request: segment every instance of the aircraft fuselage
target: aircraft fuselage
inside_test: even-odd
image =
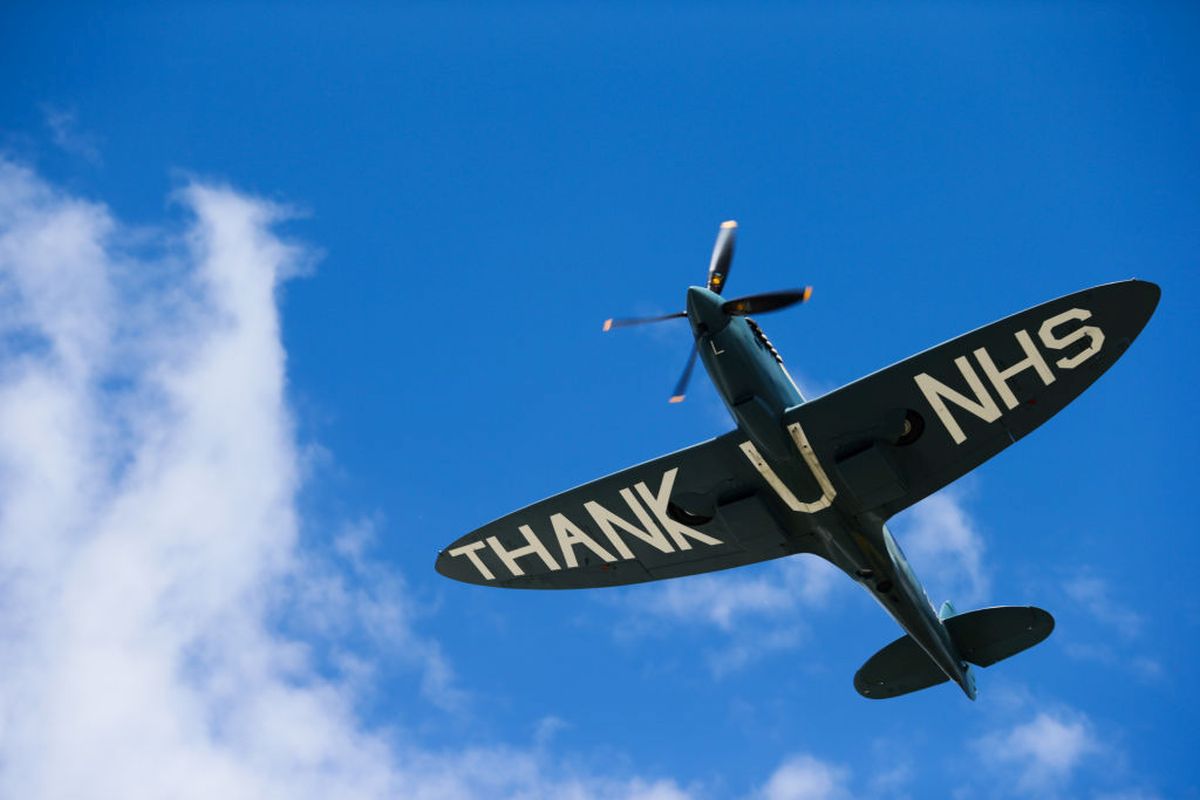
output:
[[[935,662],[973,700],[975,695],[974,680],[896,541],[878,516],[856,513],[839,503],[813,453],[804,453],[804,433],[796,426],[784,426],[783,413],[805,401],[769,340],[751,319],[722,312],[722,297],[702,287],[690,287],[687,298],[687,313],[701,358],[715,387],[753,448],[743,448],[779,495],[789,534],[799,537],[815,537],[821,554],[862,585]],[[797,497],[812,496],[815,490],[823,491],[821,501],[800,505],[826,513],[788,514],[785,506],[798,504]]]

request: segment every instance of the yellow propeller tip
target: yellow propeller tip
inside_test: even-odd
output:
[[[685,395],[674,395],[669,400],[670,403],[679,403],[685,400]]]
[[[723,229],[733,229],[738,227],[738,223],[734,220],[728,220],[721,223],[720,228]]]
[[[803,302],[807,302],[811,298],[813,289],[810,285],[804,289],[801,300]]]
[[[609,319],[604,322],[603,331],[607,332],[607,331],[611,330],[613,323],[613,319]]]

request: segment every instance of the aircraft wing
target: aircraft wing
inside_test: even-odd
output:
[[[1124,353],[1155,310],[1161,292],[1153,283],[1132,280],[1095,287],[1045,303],[966,334],[861,379],[831,393],[785,412],[785,424],[800,423],[835,487],[842,507],[887,518],[963,475],[1044,423],[1087,388]],[[1096,433],[1117,446],[1130,429],[1127,419],[1116,419]]]
[[[564,589],[621,585],[718,570],[800,552],[805,548],[788,539],[763,498],[763,482],[737,446],[746,438],[736,431],[593,481],[516,511],[460,538],[437,556],[436,569],[447,577],[476,584],[516,588]]]

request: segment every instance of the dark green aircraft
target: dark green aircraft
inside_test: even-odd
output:
[[[813,553],[831,562],[869,590],[907,634],[873,655],[854,677],[855,688],[866,698],[895,697],[953,679],[972,700],[976,693],[971,665],[986,667],[1039,643],[1055,625],[1049,612],[1030,606],[1000,606],[958,614],[948,602],[936,611],[885,523],[890,517],[960,477],[1041,425],[1087,388],[1122,355],[1152,315],[1161,293],[1155,284],[1134,280],[1102,285],[1053,300],[961,336],[806,403],[767,337],[749,315],[778,310],[809,299],[811,288],[722,300],[733,254],[736,223],[727,221],[720,228],[705,287],[689,287],[685,312],[646,319],[608,320],[605,329],[686,316],[696,343],[671,401],[681,401],[698,355],[738,425],[727,434],[583,485],[509,514],[465,536],[439,554],[435,568],[445,576],[469,583],[510,588],[564,589],[621,585],[704,573],[800,553]]]

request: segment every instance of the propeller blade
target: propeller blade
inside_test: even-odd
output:
[[[687,316],[686,311],[683,311],[675,313],[652,317],[613,319],[609,319],[604,322],[603,329],[606,332],[615,328],[620,328],[652,323],[679,318],[683,318]]]
[[[624,319],[608,319],[604,320],[604,329],[609,332],[616,327],[630,327],[633,325],[647,325],[650,323],[660,323],[665,320],[670,319],[683,319],[689,313],[684,311],[677,311],[676,313],[670,314],[662,314],[661,317],[627,317]]]
[[[737,225],[737,221],[729,220],[721,224],[712,254],[706,287],[715,293],[720,294],[726,283],[734,251],[734,247]]]
[[[669,400],[670,403],[677,403],[682,402],[685,398],[688,385],[698,357],[698,345],[694,344],[690,355],[683,372],[676,385],[672,395]]]
[[[780,310],[795,304],[805,302],[812,296],[812,286],[799,290],[787,290],[757,294],[729,300],[723,303],[721,307],[722,311],[728,314],[736,316],[743,316],[751,314],[760,314]]]

